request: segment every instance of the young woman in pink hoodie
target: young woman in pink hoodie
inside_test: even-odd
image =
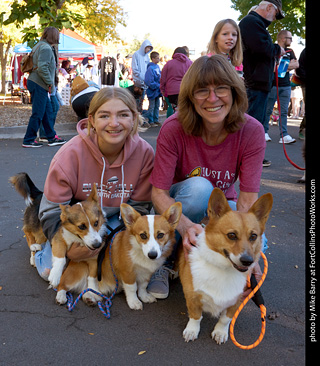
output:
[[[43,250],[36,253],[36,266],[41,277],[47,279],[51,266],[51,247],[49,243],[60,226],[60,211],[59,204],[70,204],[84,200],[89,196],[92,186],[96,184],[101,204],[106,215],[108,227],[114,228],[119,225],[120,204],[124,202],[134,206],[140,213],[145,214],[149,213],[151,209],[151,186],[149,182],[149,178],[153,168],[154,154],[153,148],[138,135],[139,116],[134,99],[130,93],[123,88],[109,87],[98,91],[91,101],[87,119],[81,120],[77,126],[78,135],[74,137],[63,146],[54,157],[51,162],[45,184],[43,197],[41,202],[39,215],[43,230],[48,240]],[[68,259],[79,260],[97,255],[100,250],[92,251],[74,244],[67,253]]]

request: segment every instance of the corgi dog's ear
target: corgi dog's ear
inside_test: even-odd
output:
[[[172,227],[174,229],[175,229],[179,222],[182,212],[182,204],[179,202],[177,202],[172,205],[164,212],[162,216],[167,220]]]
[[[93,184],[91,192],[88,198],[88,200],[91,200],[97,203],[99,203],[98,200],[98,196],[97,191],[96,184]]]
[[[218,188],[214,188],[210,196],[208,204],[208,214],[209,218],[218,218],[222,216],[228,212],[228,211],[232,211],[225,196],[223,192]]]
[[[269,193],[262,195],[252,206],[249,210],[248,213],[253,213],[261,224],[262,232],[264,231],[265,225],[268,219],[273,203],[273,197],[271,193]]]
[[[59,206],[61,210],[60,218],[62,222],[65,222],[67,219],[68,213],[71,206],[70,205],[66,205],[60,204]]]
[[[121,216],[127,228],[131,227],[141,215],[131,206],[125,203],[122,203],[120,206]]]

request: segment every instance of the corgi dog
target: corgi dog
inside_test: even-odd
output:
[[[27,206],[24,213],[23,226],[23,230],[31,253],[30,260],[30,264],[35,267],[35,260],[34,256],[36,252],[42,249],[41,245],[47,241],[47,239],[44,234],[42,230],[38,216],[41,199],[43,194],[34,184],[27,173],[18,173],[18,174],[9,178],[9,180],[15,188],[18,193],[22,195],[24,199]]]
[[[120,206],[122,218],[127,229],[121,232],[115,236],[111,249],[111,256],[113,272],[111,268],[109,250],[107,251],[102,264],[102,276],[99,286],[101,293],[108,294],[114,291],[116,284],[113,273],[114,272],[118,280],[119,286],[119,292],[122,288],[125,293],[127,303],[130,308],[136,310],[142,310],[143,306],[142,302],[147,303],[155,302],[156,298],[146,290],[152,274],[162,266],[166,258],[171,254],[173,246],[175,242],[175,229],[179,222],[182,211],[182,206],[180,202],[177,202],[172,205],[161,215],[150,215],[142,216],[133,208],[129,205],[124,203]]]
[[[68,205],[60,205],[61,213],[60,217],[61,221],[61,226],[52,239],[52,267],[48,279],[51,287],[57,288],[56,302],[62,305],[67,301],[66,296],[66,291],[72,290],[81,292],[88,287],[98,291],[97,272],[97,255],[91,258],[77,262],[71,260],[66,268],[66,254],[73,243],[77,243],[91,250],[99,249],[103,244],[107,230],[105,217],[99,203],[97,192],[96,185],[92,185],[92,190],[88,198],[84,201],[76,203],[72,206]],[[83,296],[83,300],[89,305],[94,305],[101,298],[94,293],[88,292]],[[68,288],[68,283],[73,282],[78,276],[78,272],[84,274],[74,287]]]
[[[105,219],[104,215],[99,203],[96,186],[94,184],[92,190],[87,199],[72,206],[68,205],[60,205],[61,213],[61,225],[51,241],[52,251],[52,267],[48,279],[51,287],[56,288],[58,285],[63,287],[69,276],[73,277],[78,270],[78,266],[87,268],[87,276],[82,279],[82,287],[86,288],[89,287],[98,290],[96,278],[97,266],[97,256],[80,262],[70,261],[65,271],[66,263],[66,254],[73,243],[77,243],[91,250],[94,250],[102,246],[104,237],[107,231]],[[9,179],[16,189],[25,199],[27,206],[24,215],[24,223],[23,228],[31,254],[30,263],[35,266],[34,256],[35,252],[42,249],[41,244],[48,241],[42,230],[38,215],[41,198],[43,194],[34,184],[27,173],[19,173]],[[96,303],[98,297],[94,294],[89,292],[83,296],[84,301],[91,305]],[[58,291],[56,299],[57,303],[61,304],[66,302],[61,294],[58,287]]]
[[[259,260],[262,243],[261,237],[264,231],[267,220],[272,207],[273,199],[270,193],[263,195],[255,202],[247,213],[232,211],[223,192],[215,187],[210,197],[208,204],[208,222],[204,230],[199,236],[195,247],[192,247],[187,260],[182,249],[179,253],[179,274],[182,285],[188,311],[189,320],[183,332],[183,336],[186,342],[192,341],[198,338],[203,311],[220,318],[210,336],[219,344],[225,343],[228,338],[229,325],[233,316],[241,302],[241,296],[245,288],[247,276],[251,274],[253,268]]]

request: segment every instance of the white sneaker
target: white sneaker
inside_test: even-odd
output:
[[[283,143],[288,144],[296,142],[296,140],[289,135],[287,135],[282,138],[280,138],[279,143]]]
[[[268,133],[265,133],[265,141],[267,142],[272,140]]]

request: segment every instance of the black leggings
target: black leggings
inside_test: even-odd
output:
[[[170,103],[176,105],[177,107],[178,103],[178,98],[179,94],[174,94],[176,95],[168,95],[168,98]]]

